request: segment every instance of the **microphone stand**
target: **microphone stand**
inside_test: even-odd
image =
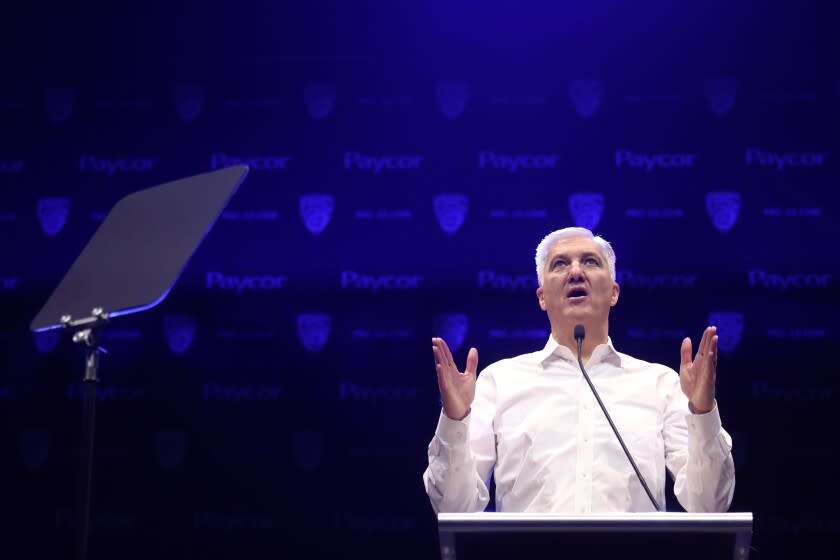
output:
[[[592,382],[585,370],[582,360],[582,344],[585,333],[582,325],[576,325],[574,331],[574,336],[577,343],[577,356],[579,365],[582,373],[585,379],[597,401],[625,454],[647,495],[657,512],[663,511],[662,510],[649,488],[644,478],[638,468],[634,460],[612,420],[606,408]]]

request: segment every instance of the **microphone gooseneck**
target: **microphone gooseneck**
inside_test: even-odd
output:
[[[595,398],[598,403],[633,469],[652,504],[658,512],[662,510],[649,488],[645,480],[612,420],[606,408],[585,369],[582,360],[582,343],[585,336],[585,329],[583,325],[577,324],[574,328],[574,337],[577,343],[577,356],[580,369]]]

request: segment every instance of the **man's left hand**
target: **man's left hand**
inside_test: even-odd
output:
[[[706,328],[699,343],[697,353],[692,361],[692,343],[690,338],[686,337],[681,344],[680,384],[682,390],[689,400],[691,411],[696,414],[703,414],[713,410],[715,399],[716,366],[718,353],[716,327],[712,326]]]

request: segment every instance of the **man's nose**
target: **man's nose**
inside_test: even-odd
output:
[[[578,261],[574,261],[570,264],[570,268],[569,272],[570,278],[575,279],[583,279],[582,267]]]

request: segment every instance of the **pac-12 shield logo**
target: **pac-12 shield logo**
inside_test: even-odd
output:
[[[41,430],[27,430],[19,433],[19,443],[22,462],[26,469],[33,471],[42,468],[48,458],[51,440],[51,436],[48,432]]]
[[[716,229],[723,233],[730,231],[737,221],[740,212],[741,202],[741,195],[737,192],[710,192],[706,194],[705,200],[707,213]]]
[[[594,230],[600,222],[605,204],[605,198],[601,193],[585,192],[571,194],[569,198],[569,208],[574,222],[578,227],[582,227],[590,230]]]
[[[593,116],[600,106],[603,90],[603,82],[594,80],[572,80],[569,85],[569,94],[574,106],[575,110],[581,117],[586,118]]]
[[[185,459],[187,438],[186,432],[178,430],[163,430],[155,433],[153,437],[155,454],[158,464],[163,470],[172,471],[179,467]]]
[[[35,345],[39,353],[44,354],[51,353],[57,346],[60,340],[63,331],[60,329],[51,329],[46,331],[33,332],[32,334]]]
[[[37,215],[42,231],[49,237],[53,237],[62,231],[68,219],[70,208],[70,202],[68,198],[62,197],[45,197],[38,200],[36,209]]]
[[[456,81],[442,80],[437,82],[435,88],[436,100],[444,116],[450,119],[454,119],[460,116],[464,112],[469,96],[469,87],[466,81]]]
[[[719,116],[725,116],[731,111],[735,103],[737,88],[737,84],[735,78],[715,78],[704,80],[704,93],[709,109],[715,114]]]
[[[318,352],[324,347],[329,338],[331,327],[331,316],[324,313],[303,313],[297,316],[297,330],[300,342],[307,352]]]
[[[468,328],[468,319],[466,315],[461,313],[445,313],[437,316],[435,322],[435,329],[436,335],[444,339],[452,352],[456,351],[461,347],[465,340]]]
[[[316,120],[320,120],[325,118],[332,112],[336,99],[336,85],[333,83],[309,83],[304,86],[303,94],[306,106],[311,117]]]
[[[306,472],[312,471],[320,466],[323,454],[325,440],[323,432],[307,430],[308,431],[301,431],[293,432],[291,436],[291,448],[293,457],[296,464],[299,469]]]
[[[433,202],[434,212],[441,229],[448,234],[453,234],[457,232],[463,224],[467,213],[469,200],[467,195],[456,193],[448,193],[435,196]]]
[[[334,208],[334,200],[333,196],[324,194],[310,194],[308,195],[302,195],[299,200],[299,210],[302,221],[309,232],[316,236],[323,232],[331,220]]]
[[[744,324],[744,317],[743,313],[730,311],[718,311],[709,313],[708,324],[717,327],[718,343],[719,349],[723,352],[731,352],[735,350],[739,343],[743,332]]]
[[[163,320],[164,332],[169,349],[175,354],[179,356],[185,354],[192,344],[196,333],[196,324],[193,318],[187,315],[171,313],[166,315]]]
[[[77,89],[68,87],[52,87],[45,90],[43,99],[45,108],[49,121],[55,125],[60,125],[65,123],[72,115],[75,107],[77,96]]]
[[[203,107],[205,100],[205,88],[197,84],[180,84],[175,86],[173,95],[176,112],[180,120],[186,122],[190,122],[196,119],[199,115]]]

